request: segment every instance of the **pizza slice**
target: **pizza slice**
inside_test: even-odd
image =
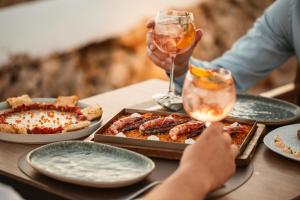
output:
[[[75,106],[77,103],[79,98],[76,96],[61,96],[57,97],[56,105],[59,106]]]
[[[27,128],[23,127],[17,127],[17,133],[20,134],[27,134],[28,133]]]
[[[27,134],[28,133],[26,128],[24,127],[19,127],[15,125],[9,124],[0,124],[0,132],[9,133],[23,134]]]
[[[15,126],[10,124],[0,124],[0,132],[9,133],[17,133],[17,130]]]
[[[101,107],[97,105],[93,106],[90,106],[82,109],[81,112],[87,119],[87,120],[91,121],[98,118],[101,118],[103,111]]]
[[[25,104],[23,105],[28,105],[33,103],[32,99],[26,94],[18,97],[13,97],[9,98],[6,100],[9,105],[13,108],[15,108],[16,107]]]
[[[91,123],[90,121],[80,121],[80,122],[72,124],[65,126],[63,132],[67,132],[74,131],[88,127]]]

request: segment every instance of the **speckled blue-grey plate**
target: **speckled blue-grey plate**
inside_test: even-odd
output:
[[[300,108],[296,105],[284,101],[271,98],[266,98],[261,96],[257,96],[246,94],[237,94],[237,101],[233,109],[228,116],[229,119],[247,122],[252,122],[256,121],[268,125],[278,125],[287,124],[292,122],[299,118],[300,114]]]
[[[19,143],[36,144],[41,144],[60,141],[71,140],[77,139],[80,138],[85,137],[91,134],[100,126],[102,121],[101,119],[97,119],[92,121],[90,126],[83,129],[63,133],[49,134],[14,134],[2,132],[0,132],[0,140],[11,142]],[[35,102],[55,102],[57,98],[33,98],[34,103]],[[9,105],[5,102],[1,102],[0,105],[0,112],[9,109]],[[88,104],[78,102],[78,106],[82,108],[84,108],[88,106]]]
[[[155,166],[154,162],[150,159],[140,154],[124,149],[98,143],[75,141],[65,141],[50,144],[40,147],[28,153],[27,158],[28,163],[36,170],[41,173],[52,178],[66,182],[86,186],[93,187],[106,188],[121,187],[133,184],[145,178],[154,170]]]
[[[293,152],[300,151],[300,141],[297,137],[297,132],[300,128],[300,124],[292,124],[275,129],[269,133],[264,137],[264,143],[268,148],[274,152],[279,154],[287,158],[295,160],[300,161],[300,157],[284,152],[282,148],[279,148],[275,146],[274,140],[277,135],[281,138],[285,146],[289,146],[292,150]]]

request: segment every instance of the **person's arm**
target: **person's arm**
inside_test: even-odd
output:
[[[252,29],[249,30],[247,34],[238,40],[231,49],[222,56],[210,62],[204,62],[191,58],[190,63],[197,66],[212,67],[223,67],[230,70],[235,80],[237,89],[240,91],[245,90],[254,85],[257,81],[261,79],[271,72],[275,68],[283,64],[294,52],[293,47],[291,21],[292,8],[293,0],[278,0],[274,3],[273,3],[255,23]],[[177,91],[180,91],[184,79],[184,75],[175,78]]]
[[[208,127],[197,139],[196,143],[186,148],[181,159],[180,165],[174,174],[173,174],[164,182],[145,197],[144,199],[149,200],[175,199],[196,200],[203,199],[206,197],[207,193],[223,185],[226,180],[235,172],[235,158],[238,154],[238,150],[237,146],[231,144],[231,137],[227,134],[222,134],[223,125],[220,123],[215,123]]]
[[[205,199],[205,197],[209,191],[208,185],[205,181],[205,177],[197,177],[200,178],[198,179],[204,181],[199,185],[192,185],[186,177],[190,175],[185,172],[180,172],[182,171],[178,170],[159,186],[145,197],[143,200],[171,200],[175,199],[194,200],[198,200]]]

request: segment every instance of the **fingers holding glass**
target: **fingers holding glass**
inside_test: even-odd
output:
[[[167,71],[169,71],[170,67],[170,63],[166,62],[165,59],[162,59],[154,54],[149,48],[147,51],[147,53],[149,57],[153,63]]]

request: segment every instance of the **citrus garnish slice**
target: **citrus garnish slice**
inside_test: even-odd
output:
[[[210,70],[199,67],[193,66],[194,65],[189,65],[189,70],[191,74],[199,78],[204,77],[211,77],[213,74]]]
[[[229,80],[227,81],[225,80],[219,75],[215,72],[209,69],[199,68],[201,67],[196,67],[192,65],[190,65],[189,68],[190,73],[193,75],[194,75],[193,83],[195,87],[211,90],[215,90],[220,89],[226,87],[226,85],[229,85]]]

